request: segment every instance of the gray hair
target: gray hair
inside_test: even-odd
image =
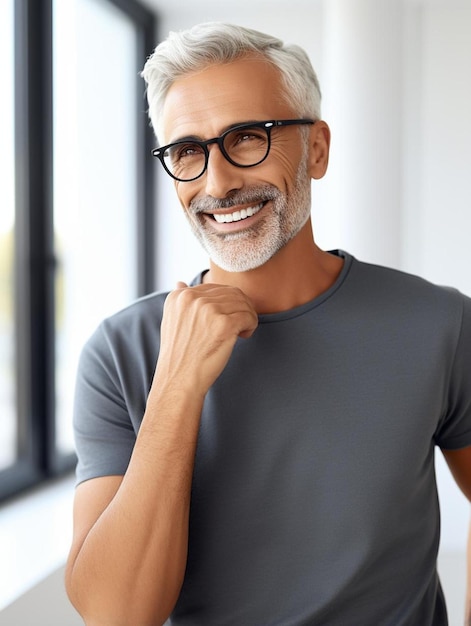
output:
[[[250,29],[235,25],[216,22],[207,22],[181,32],[170,32],[168,38],[158,45],[147,61],[141,74],[147,84],[147,95],[149,107],[149,115],[155,132],[157,132],[165,98],[170,87],[179,77],[204,69],[210,65],[228,63],[250,54],[262,56],[280,71],[285,90],[284,99],[301,117],[312,117],[316,120],[320,119],[320,108],[321,94],[318,79],[306,52],[298,45],[286,45],[278,38]]]

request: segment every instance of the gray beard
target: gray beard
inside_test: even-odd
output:
[[[311,180],[307,173],[306,159],[302,159],[297,174],[293,191],[290,196],[271,185],[260,185],[238,190],[223,200],[209,197],[196,199],[190,204],[188,217],[190,225],[195,235],[213,262],[222,269],[229,272],[245,272],[256,268],[266,263],[300,231],[306,223],[310,215],[311,193]],[[201,213],[223,209],[229,209],[242,204],[257,204],[271,200],[272,206],[264,217],[257,221],[253,227],[226,234],[218,233],[207,226]]]

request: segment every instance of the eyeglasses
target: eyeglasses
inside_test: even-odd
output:
[[[276,120],[275,121],[253,122],[238,125],[228,129],[218,137],[203,141],[190,138],[181,140],[152,150],[152,155],[159,159],[167,173],[176,180],[182,182],[190,182],[202,176],[207,169],[209,156],[208,145],[217,143],[223,155],[232,165],[243,168],[256,166],[264,161],[269,154],[271,143],[271,132],[273,128],[293,125],[314,124],[314,120],[308,119]]]

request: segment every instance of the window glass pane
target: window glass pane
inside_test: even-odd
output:
[[[57,445],[60,452],[70,452],[73,447],[71,418],[77,361],[82,345],[101,319],[128,304],[137,294],[137,266],[136,241],[137,219],[136,196],[136,83],[137,33],[134,25],[121,11],[105,0],[55,0],[54,7],[54,219],[56,253],[58,260],[56,291],[56,407]]]
[[[0,470],[12,464],[16,460],[17,438],[15,387],[15,327],[14,304],[14,229],[15,225],[14,118],[14,47],[13,0],[1,0],[0,5],[0,82],[2,86],[2,95],[0,99],[0,270]]]

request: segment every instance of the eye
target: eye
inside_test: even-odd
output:
[[[173,163],[180,162],[180,161],[194,157],[204,156],[204,150],[202,146],[196,143],[184,143],[180,144],[175,144],[169,147],[166,152],[166,157],[170,158]]]
[[[229,154],[237,155],[249,151],[260,150],[265,149],[267,142],[267,135],[265,130],[257,128],[244,128],[240,129],[236,129],[227,135],[224,142],[224,147]]]
[[[236,131],[231,134],[231,140],[234,145],[240,143],[244,143],[248,142],[255,141],[265,140],[266,136],[264,132],[257,129],[245,129],[242,131]]]

